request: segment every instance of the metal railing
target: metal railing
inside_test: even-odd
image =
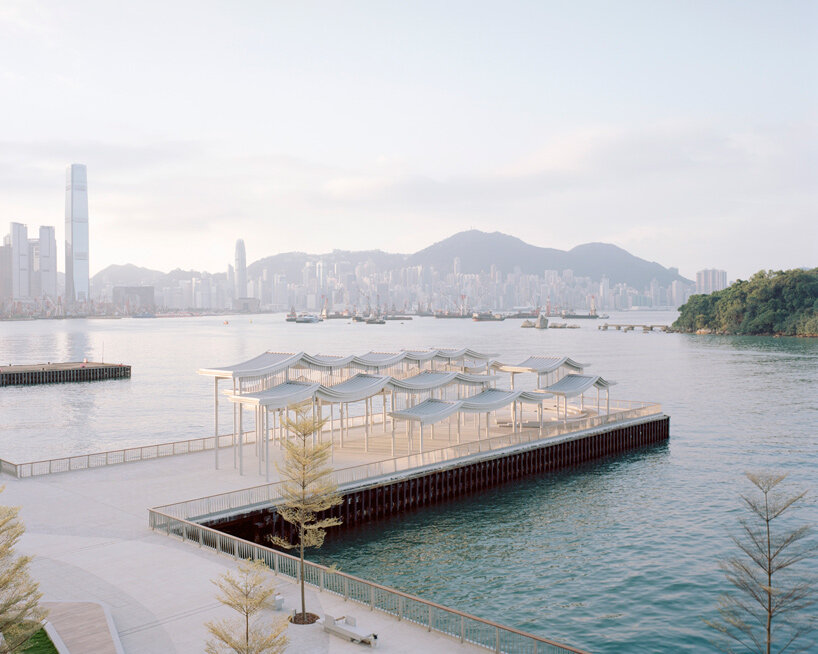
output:
[[[63,472],[91,469],[100,467],[214,450],[216,437],[210,436],[180,441],[141,446],[20,463],[15,463],[0,459],[0,472],[20,478],[25,478]],[[438,457],[457,458],[475,453],[473,446],[479,452],[508,446],[496,444],[505,439],[515,440],[515,444],[582,430],[661,411],[661,405],[630,401],[611,401],[611,414],[588,417],[563,423],[545,423],[542,430],[536,429],[453,446],[397,458],[410,460],[405,466],[383,471],[379,475],[443,461]],[[223,434],[218,437],[219,450],[232,447],[235,442],[233,434]],[[362,426],[365,422],[365,416],[351,416],[347,418],[350,427]],[[246,431],[244,441],[245,445],[255,443],[256,431]],[[338,479],[339,483],[359,480],[375,474],[364,471],[361,475],[347,479]],[[390,459],[374,464],[367,464],[346,469],[351,470],[387,464],[398,459]],[[465,449],[464,453],[440,454],[458,448]],[[370,424],[381,424],[379,417],[373,414]],[[328,422],[323,431],[328,432],[331,427]],[[519,440],[526,434],[530,435],[526,440]]]
[[[19,478],[24,478],[68,471],[91,469],[111,465],[156,459],[166,457],[214,450],[216,436],[211,436],[180,441],[118,449],[114,450],[20,463],[14,463],[0,459],[0,472],[7,473]],[[234,443],[234,436],[230,434],[219,435],[219,449],[230,448]],[[255,431],[247,431],[245,435],[245,444],[255,443]]]
[[[355,577],[305,560],[305,583],[322,592],[330,593],[369,608],[415,624],[430,631],[446,635],[463,643],[470,643],[500,654],[587,654],[581,650],[434,603],[400,591]],[[151,529],[238,559],[262,560],[275,573],[299,582],[299,559],[291,555],[235,537],[201,525],[169,515],[157,509],[148,509]]]
[[[362,481],[378,479],[410,470],[422,469],[431,465],[447,464],[463,458],[556,437],[573,435],[579,432],[661,413],[661,404],[630,402],[626,404],[639,406],[608,415],[589,417],[564,424],[558,423],[544,425],[542,429],[529,429],[481,440],[471,441],[442,448],[339,469],[332,473],[334,482],[343,490]],[[184,519],[201,518],[253,506],[275,503],[281,499],[281,482],[275,482],[197,498],[156,508],[172,516]]]

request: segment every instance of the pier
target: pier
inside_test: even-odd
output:
[[[94,362],[67,362],[65,363],[51,363],[27,365],[18,365],[0,366],[0,387],[15,385],[28,386],[57,383],[82,382],[131,378],[131,365]]]
[[[657,415],[619,425],[587,430],[545,440],[539,440],[456,460],[445,464],[406,471],[404,474],[345,485],[342,489],[343,503],[319,518],[336,517],[342,520],[341,526],[333,529],[348,529],[395,515],[444,502],[524,478],[547,474],[577,466],[589,461],[614,455],[669,440],[669,416]],[[207,526],[257,544],[266,544],[268,536],[273,535],[292,541],[295,533],[293,525],[283,520],[272,503],[262,507],[251,505],[238,510],[227,511],[196,521]]]
[[[670,325],[656,324],[615,324],[605,323],[598,326],[598,330],[606,331],[610,329],[627,332],[639,329],[646,333],[651,332],[655,330],[667,333],[671,331]]]

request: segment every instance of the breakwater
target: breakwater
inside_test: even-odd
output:
[[[131,365],[91,362],[68,362],[66,363],[51,363],[41,364],[4,366],[0,367],[0,386],[22,385],[26,386],[59,383],[98,381],[104,380],[130,378],[131,374]]]
[[[669,436],[669,416],[660,415],[629,424],[583,433],[554,442],[540,441],[516,450],[497,453],[479,460],[463,459],[441,469],[409,471],[398,478],[367,483],[343,490],[344,503],[325,513],[322,517],[336,516],[342,520],[342,525],[331,530],[350,529],[398,514],[454,499],[527,477],[555,472],[598,459],[668,440]],[[294,538],[294,527],[282,519],[275,506],[267,506],[204,521],[205,525],[252,542],[266,543],[268,535],[276,535],[292,542]]]

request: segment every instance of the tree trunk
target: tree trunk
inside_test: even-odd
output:
[[[300,529],[299,539],[300,543],[300,576],[301,596],[302,616],[302,620],[306,622],[305,593],[304,564],[304,534],[303,523]]]
[[[771,544],[770,521],[770,514],[768,500],[768,493],[764,492],[765,506],[765,515],[767,548],[767,587],[766,591],[767,597],[766,638],[766,654],[771,654],[771,631],[772,609],[772,567]]]

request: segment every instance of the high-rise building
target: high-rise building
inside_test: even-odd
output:
[[[8,244],[11,248],[12,263],[11,268],[11,298],[16,299],[30,298],[29,251],[29,244],[27,234],[27,226],[20,223],[11,223]]]
[[[57,298],[57,261],[55,228],[51,226],[41,226],[39,230],[39,239],[29,239],[30,296],[39,298],[45,296],[52,298]]]
[[[726,275],[726,271],[714,269],[705,269],[696,273],[696,294],[708,294],[725,289],[727,286]]]
[[[65,258],[66,304],[85,303],[90,299],[88,204],[87,187],[87,173],[86,166],[82,164],[72,164],[67,167],[66,174],[65,233]]]
[[[235,282],[236,286],[235,295],[236,298],[242,298],[247,296],[246,250],[243,239],[237,239],[235,249]]]

